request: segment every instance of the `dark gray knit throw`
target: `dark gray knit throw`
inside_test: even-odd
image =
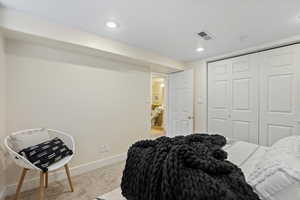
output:
[[[129,150],[121,185],[123,196],[129,200],[259,200],[258,195],[254,193],[252,187],[246,183],[243,173],[240,168],[227,160],[227,153],[221,149],[226,143],[226,139],[222,136],[218,135],[196,134],[184,137],[182,136],[173,138],[163,137],[153,140],[146,140],[138,142],[132,145]]]

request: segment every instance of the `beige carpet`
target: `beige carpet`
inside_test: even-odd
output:
[[[121,188],[118,188],[114,190],[108,193],[107,193],[97,199],[103,200],[101,199],[106,200],[127,200],[122,196],[121,192]]]
[[[110,166],[92,171],[78,176],[72,177],[73,182],[74,186],[75,192],[71,193],[69,187],[67,180],[51,183],[50,183],[48,188],[46,190],[45,196],[45,200],[92,200],[119,187],[120,185],[122,174],[124,167],[124,162],[116,164]],[[19,200],[37,200],[37,190],[31,190],[33,191],[28,191],[21,193]],[[5,200],[13,200],[14,196],[9,197]],[[51,181],[51,174],[49,174],[49,180]]]

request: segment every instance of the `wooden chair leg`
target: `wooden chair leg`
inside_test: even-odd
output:
[[[48,172],[46,172],[45,175],[45,188],[48,188]]]
[[[71,190],[71,192],[74,192],[74,190],[72,182],[69,168],[67,164],[65,165],[65,169],[68,179]]]
[[[29,170],[24,168],[22,171],[21,176],[18,183],[15,197],[15,200],[18,200],[22,186],[27,172]]]
[[[38,200],[44,200],[44,196],[45,188],[44,183],[45,185],[45,173],[41,171],[40,174],[40,186],[38,194]]]

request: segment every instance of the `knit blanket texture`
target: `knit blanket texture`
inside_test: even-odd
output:
[[[130,147],[121,183],[122,195],[128,200],[259,200],[258,196],[247,182],[240,168],[227,160],[227,154],[222,148],[226,143],[226,138],[220,135],[197,134],[193,134],[188,136],[181,136],[173,138],[161,137],[155,140],[145,140],[137,142]]]

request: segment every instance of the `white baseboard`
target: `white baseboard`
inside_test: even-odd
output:
[[[103,159],[84,164],[70,168],[71,174],[73,176],[81,175],[81,174],[100,168],[116,163],[121,162],[126,160],[127,155],[128,154],[125,153]],[[24,183],[22,187],[22,191],[32,190],[33,189],[38,187],[39,183],[39,179],[38,177],[27,180],[25,179]],[[60,170],[49,174],[49,178],[51,176],[49,179],[49,183],[66,179],[67,178],[64,170]],[[3,196],[9,196],[15,194],[16,188],[17,188],[17,184],[12,184],[7,186],[6,190],[3,191]],[[0,200],[2,200],[1,197],[1,192],[0,195]]]
[[[0,200],[4,200],[6,196],[6,192],[7,190],[5,186],[0,192]]]

